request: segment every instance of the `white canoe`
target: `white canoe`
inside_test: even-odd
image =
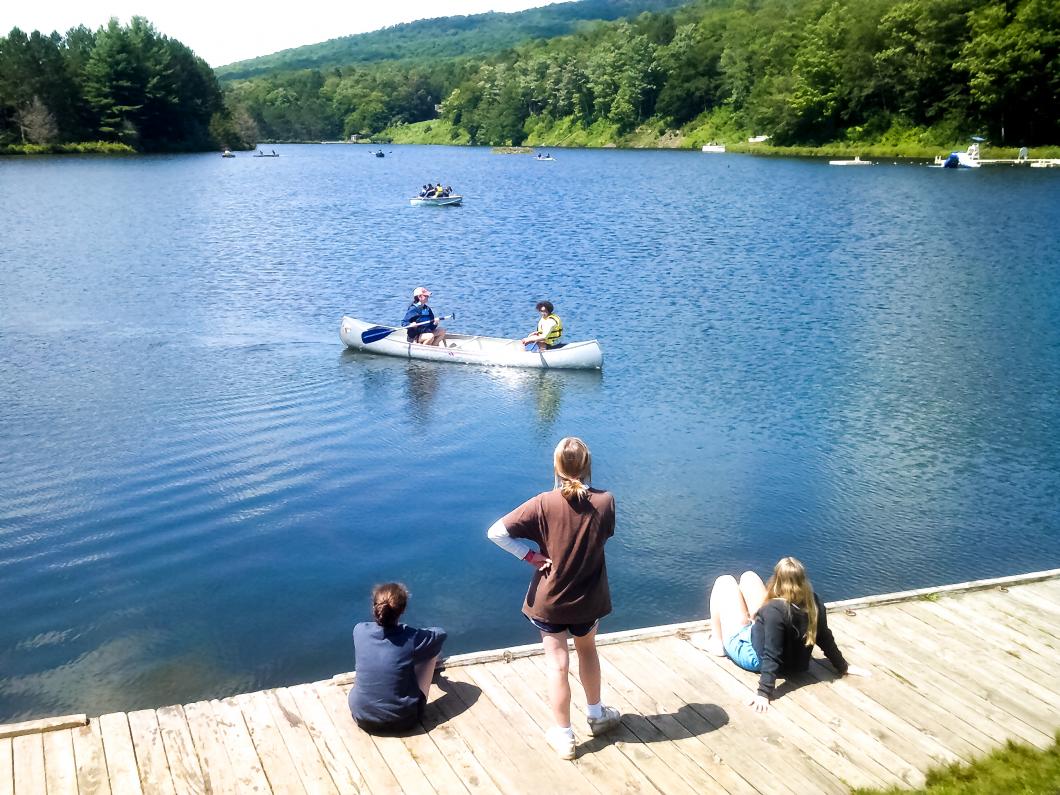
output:
[[[596,340],[567,343],[544,352],[527,352],[519,340],[447,333],[446,340],[447,347],[434,346],[408,342],[405,328],[397,327],[393,334],[367,344],[362,341],[364,331],[380,327],[345,315],[340,324],[340,337],[346,346],[361,351],[404,358],[458,363],[543,369],[602,369],[602,349]]]
[[[876,164],[872,161],[866,160],[862,161],[858,155],[852,160],[830,160],[828,165],[839,166],[870,166]]]
[[[451,195],[447,197],[415,197],[409,200],[412,206],[442,206],[459,205],[462,201],[462,195]]]

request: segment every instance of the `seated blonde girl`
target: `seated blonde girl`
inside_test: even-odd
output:
[[[760,673],[757,693],[748,703],[758,712],[765,712],[773,695],[777,675],[807,671],[814,645],[819,646],[829,661],[840,675],[868,676],[869,672],[846,662],[827,625],[826,608],[814,592],[802,562],[792,557],[786,557],[778,561],[767,586],[754,572],[745,572],[738,582],[730,574],[717,578],[710,595],[710,616],[712,627],[712,651],[719,656],[728,656],[745,670]]]

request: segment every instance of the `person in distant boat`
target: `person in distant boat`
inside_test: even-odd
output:
[[[451,186],[447,185],[444,189],[444,197],[448,197],[452,195],[452,190]]]
[[[432,310],[428,305],[429,298],[432,293],[424,287],[417,287],[413,294],[413,301],[408,309],[402,322],[402,326],[409,327],[407,331],[408,341],[429,345],[443,345],[446,334],[445,329],[440,326]]]
[[[870,676],[869,671],[847,663],[828,628],[825,607],[814,591],[803,564],[793,556],[778,560],[767,586],[755,572],[745,572],[738,582],[732,575],[723,575],[714,582],[709,599],[710,620],[712,626],[711,651],[717,656],[727,656],[743,669],[760,674],[757,692],[748,703],[756,712],[766,712],[773,694],[777,675],[807,671],[814,645],[819,646],[839,675]]]
[[[358,622],[353,631],[356,676],[354,685],[347,698],[352,717],[362,729],[370,733],[389,733],[406,731],[414,727],[422,717],[429,693],[430,686],[447,634],[443,629],[436,627],[420,629],[397,623],[407,606],[409,592],[402,583],[391,582],[376,586],[372,594],[374,622]]]
[[[524,337],[521,341],[528,351],[534,352],[551,349],[557,346],[563,331],[562,321],[554,312],[554,305],[546,299],[535,304],[540,316],[536,331]]]

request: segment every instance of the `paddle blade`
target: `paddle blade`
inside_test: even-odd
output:
[[[399,329],[377,326],[365,330],[361,335],[362,344],[369,344],[383,339]]]

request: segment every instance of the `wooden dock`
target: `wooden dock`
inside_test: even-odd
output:
[[[452,657],[434,687],[421,729],[396,737],[370,737],[352,723],[345,700],[353,674],[342,674],[330,680],[214,700],[86,719],[83,715],[0,726],[0,795],[80,793],[310,793],[577,793],[843,793],[855,786],[919,786],[929,766],[975,758],[1013,739],[1046,748],[1060,726],[1060,569],[1028,575],[830,604],[829,622],[848,660],[872,670],[872,677],[836,679],[827,664],[816,660],[809,673],[782,682],[769,714],[757,715],[746,704],[758,677],[705,652],[709,624],[697,622],[601,636],[606,701],[623,710],[622,726],[606,738],[588,738],[576,681],[573,685],[578,757],[573,763],[558,760],[542,740],[549,721],[539,645]]]

